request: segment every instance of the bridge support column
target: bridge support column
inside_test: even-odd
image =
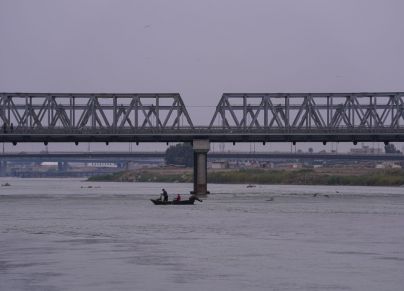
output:
[[[0,176],[6,176],[7,170],[7,161],[1,160],[0,161]]]
[[[200,195],[208,194],[207,187],[207,154],[210,149],[210,144],[209,140],[193,140],[194,160],[194,190],[190,193]]]
[[[58,170],[59,172],[63,172],[67,170],[68,166],[68,162],[64,162],[60,161],[58,163]]]

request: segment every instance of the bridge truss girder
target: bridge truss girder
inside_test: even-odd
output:
[[[36,93],[0,93],[0,121],[3,126],[3,132],[12,130],[21,133],[46,131],[47,133],[58,132],[67,132],[88,131],[100,129],[112,133],[122,130],[130,131],[154,129],[172,129],[184,127],[194,128],[191,119],[179,94],[175,93],[154,94],[150,93],[144,94],[68,94]]]
[[[404,93],[324,93],[306,94],[302,93],[296,94],[289,93],[263,94],[256,93],[250,94],[224,93],[220,101],[208,128],[217,128],[243,130],[277,130],[281,129],[298,130],[317,130],[360,129],[380,129],[384,128],[397,129],[404,128]]]
[[[291,94],[287,93],[269,94],[223,94],[214,114],[209,126],[195,127],[179,94],[78,94],[0,93],[0,142],[172,142],[192,142],[198,138],[216,142],[321,142],[404,141],[404,93],[341,93]]]

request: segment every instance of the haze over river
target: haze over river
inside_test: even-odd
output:
[[[225,290],[404,290],[404,187],[345,187],[270,185],[248,188],[244,185],[208,185],[212,194],[201,203],[189,206],[155,206],[150,202],[165,186],[172,200],[175,193],[187,193],[192,187],[188,184],[122,183],[91,183],[76,179],[32,179],[0,178],[1,185],[7,182],[12,185],[0,187],[0,290]]]

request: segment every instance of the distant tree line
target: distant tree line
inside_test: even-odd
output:
[[[386,154],[390,154],[401,153],[401,151],[397,149],[396,148],[394,144],[388,144],[383,148],[385,148],[385,152]]]
[[[178,143],[180,144],[173,145],[167,148],[166,152],[165,153],[165,158],[166,164],[181,165],[188,167],[192,167],[193,165],[193,150],[191,145],[187,143]]]

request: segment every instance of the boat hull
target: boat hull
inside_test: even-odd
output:
[[[154,203],[152,204],[159,205],[193,205],[195,201],[191,200],[173,201],[170,201],[164,202],[160,200],[156,199],[149,199]]]

